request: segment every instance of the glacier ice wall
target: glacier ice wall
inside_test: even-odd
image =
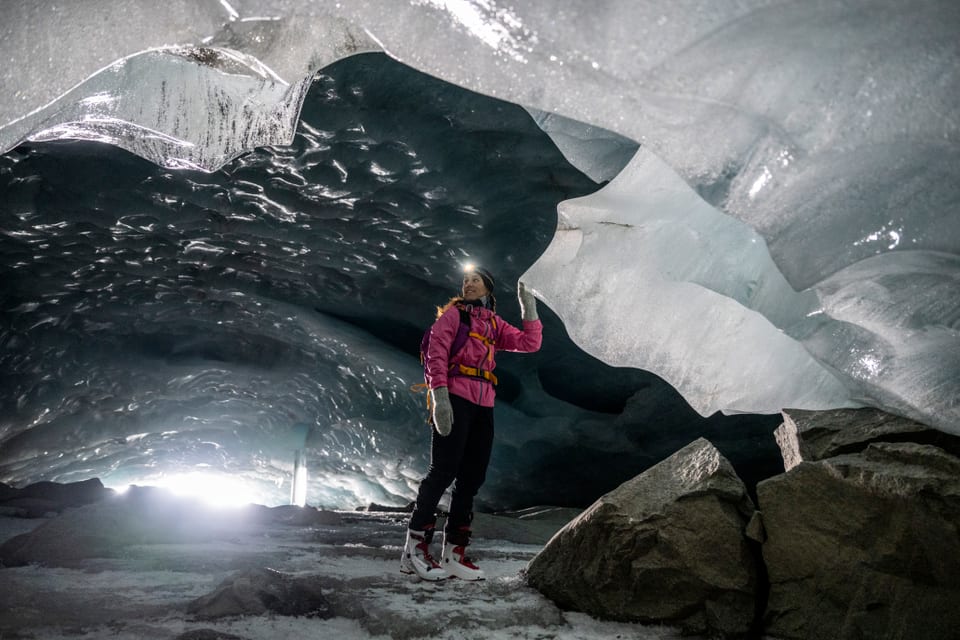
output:
[[[162,168],[115,147],[85,140],[28,143],[0,157],[0,481],[19,484],[39,480],[71,481],[98,475],[106,484],[223,484],[272,505],[287,500],[294,449],[307,450],[310,503],[349,508],[370,502],[406,504],[428,464],[429,428],[424,421],[424,396],[408,391],[422,376],[415,350],[435,307],[456,289],[465,252],[496,267],[503,316],[514,321],[520,316],[511,283],[551,241],[558,201],[592,192],[597,185],[571,167],[523,109],[442,83],[377,53],[340,60],[313,79],[293,144],[256,149],[215,172]],[[528,505],[535,501],[583,504],[676,449],[678,434],[706,423],[735,448],[744,431],[724,428],[730,420],[700,420],[666,384],[641,371],[614,372],[569,345],[558,321],[543,309],[551,340],[539,354],[502,358],[497,451],[481,499],[491,506]],[[645,434],[650,411],[672,406],[669,435]],[[592,379],[574,386],[564,379],[571,369]],[[627,398],[639,392],[629,416],[620,415]]]
[[[951,430],[956,423],[956,377],[960,363],[956,321],[960,296],[960,257],[931,251],[891,252],[860,261],[803,292],[795,292],[773,262],[762,239],[754,230],[711,207],[659,159],[643,148],[612,182],[594,194],[560,203],[558,230],[551,245],[523,277],[537,284],[536,293],[564,318],[575,342],[614,366],[636,366],[656,372],[680,391],[703,416],[716,412],[764,412],[775,406],[816,409],[867,404],[881,406]]]
[[[25,370],[4,375],[7,392],[22,402],[22,411],[42,407],[25,429],[14,434],[20,411],[10,410],[0,424],[4,436],[2,466],[3,477],[19,479],[54,478],[65,483],[99,476],[109,487],[163,483],[173,478],[229,475],[229,485],[247,500],[267,504],[282,504],[288,494],[293,450],[309,449],[310,504],[345,506],[368,503],[404,503],[415,492],[420,472],[427,465],[419,398],[409,392],[409,381],[419,374],[415,361],[348,324],[260,296],[210,291],[210,296],[174,313],[174,292],[153,299],[144,292],[134,304],[125,305],[102,295],[62,301],[73,308],[74,322],[86,322],[85,346],[77,348],[70,333],[34,328],[23,333],[43,344],[33,350],[30,368],[56,371],[40,383]],[[56,300],[45,303],[43,313],[54,327],[57,323]],[[14,327],[31,316],[29,308],[12,309]],[[215,309],[231,319],[215,320],[203,307]],[[20,346],[6,336],[4,347],[12,352]],[[365,401],[374,392],[378,402]],[[132,293],[135,281],[124,287]]]
[[[722,343],[750,358],[736,366],[697,367],[683,361],[708,324],[682,323],[654,356],[634,354],[630,364],[654,363],[694,405],[703,409],[774,411],[800,397],[809,406],[868,403],[904,413],[949,430],[960,431],[956,394],[957,312],[955,289],[960,227],[955,221],[960,192],[960,68],[956,44],[960,7],[950,0],[930,0],[913,6],[892,0],[821,2],[726,1],[722,2],[499,3],[492,1],[390,3],[386,2],[180,2],[161,17],[144,2],[83,4],[83,9],[43,2],[14,8],[4,27],[5,87],[0,103],[0,147],[7,149],[25,137],[69,136],[90,115],[118,96],[148,90],[107,66],[151,48],[170,56],[183,49],[213,51],[193,56],[194,71],[175,71],[176,76],[209,74],[208,59],[242,61],[217,73],[242,75],[263,83],[221,119],[195,81],[179,82],[185,102],[200,101],[182,112],[210,120],[165,129],[160,109],[132,115],[130,149],[158,161],[156,137],[204,148],[212,140],[233,140],[232,130],[257,112],[273,114],[263,133],[291,132],[297,83],[333,58],[378,48],[411,66],[464,87],[610,131],[643,145],[711,204],[758,232],[795,297],[776,294],[772,306],[750,305],[753,264],[725,283],[691,281],[697,296],[719,295],[708,319],[714,327],[756,323],[756,327]],[[626,345],[615,332],[644,310],[620,302],[608,324],[563,317],[585,348],[608,356]],[[631,279],[623,277],[618,288],[581,290],[575,304],[584,309],[631,298]],[[777,371],[775,387],[788,391],[789,366],[804,359],[794,388],[781,396],[755,386],[761,372]],[[733,383],[716,398],[700,370],[723,374]],[[242,129],[244,141],[207,156],[214,162],[255,141],[259,132]],[[66,119],[58,123],[56,98],[78,83]],[[773,353],[737,342],[762,335],[779,345]],[[104,67],[119,80],[110,91],[93,74]],[[567,265],[564,272],[583,281],[592,267]],[[550,274],[530,283],[547,294]],[[672,315],[652,319],[656,326],[675,322]],[[743,367],[754,374],[736,385]]]

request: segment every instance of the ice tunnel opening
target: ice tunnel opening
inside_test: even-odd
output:
[[[293,146],[257,148],[214,173],[165,169],[114,148],[87,142],[31,142],[0,158],[5,215],[3,309],[9,323],[4,337],[5,403],[15,409],[5,418],[0,474],[4,482],[68,481],[97,476],[117,487],[182,474],[204,469],[227,472],[264,504],[289,501],[295,449],[304,447],[310,470],[307,503],[345,509],[372,502],[401,505],[409,501],[427,464],[429,430],[424,425],[422,400],[407,389],[421,375],[414,351],[433,308],[457,287],[459,261],[469,258],[497,266],[498,281],[514,283],[548,246],[556,225],[556,203],[596,192],[597,184],[569,164],[525,110],[443,83],[377,53],[343,59],[320,74],[306,97]],[[504,357],[497,448],[479,505],[490,510],[540,505],[582,506],[705,433],[750,477],[778,472],[773,416],[699,417],[663,379],[638,369],[609,367],[572,345],[557,315],[543,309],[550,344],[536,357]],[[504,316],[519,317],[514,297],[507,288],[499,298]]]

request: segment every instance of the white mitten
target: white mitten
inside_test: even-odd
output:
[[[445,386],[430,390],[433,415],[433,423],[439,435],[446,436],[450,434],[452,427],[453,420],[452,409],[450,402],[448,390]]]
[[[527,290],[523,282],[518,282],[518,295],[522,319],[526,321],[538,320],[538,315],[536,305],[536,300],[532,293]]]

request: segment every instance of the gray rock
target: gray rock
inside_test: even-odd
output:
[[[755,511],[749,521],[745,530],[745,535],[750,539],[756,542],[763,543],[766,539],[766,533],[762,519],[762,515],[759,511]]]
[[[412,513],[414,510],[416,502],[413,501],[403,506],[397,506],[383,505],[376,503],[370,503],[366,508],[357,509],[360,510],[364,510],[368,512],[399,513]]]
[[[6,486],[0,487],[0,506],[19,510],[20,517],[36,518],[45,517],[51,513],[60,513],[66,509],[94,503],[114,495],[114,490],[105,488],[97,477],[73,483],[59,483],[46,481],[35,483],[19,489]]]
[[[305,577],[293,577],[271,569],[252,569],[235,574],[223,581],[214,592],[199,598],[188,605],[187,611],[199,619],[213,619],[231,616],[262,615],[268,612],[289,616],[331,617],[330,607],[317,582]]]
[[[557,533],[526,568],[527,582],[563,608],[578,610],[603,619],[663,623],[680,627],[690,633],[717,633],[731,637],[749,632],[755,617],[756,560],[743,531],[755,508],[729,462],[707,441],[701,438],[604,496]]]
[[[285,505],[269,508],[265,508],[267,512],[266,521],[296,526],[334,526],[342,524],[342,517],[337,513],[308,506],[302,507],[291,505]]]
[[[788,471],[801,462],[821,460],[835,456],[864,450],[871,442],[912,442],[935,445],[960,457],[960,438],[931,428],[920,423],[872,408],[823,411],[811,411],[788,409],[781,411],[784,421],[774,432],[784,460],[784,468]]]
[[[758,497],[767,537],[762,549],[771,584],[765,630],[771,636],[788,639],[955,639],[960,628],[960,506],[960,459],[934,446],[909,443],[875,443],[861,453],[844,455],[817,462],[803,462],[787,473],[758,484]]]

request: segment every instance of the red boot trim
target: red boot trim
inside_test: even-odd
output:
[[[422,556],[431,567],[435,569],[441,568],[441,564],[435,560],[432,556],[429,551],[429,543],[423,542],[415,546],[420,551]]]
[[[458,559],[458,563],[472,570],[479,570],[479,567],[472,562],[465,554],[465,546],[455,546],[453,551],[454,555]]]

